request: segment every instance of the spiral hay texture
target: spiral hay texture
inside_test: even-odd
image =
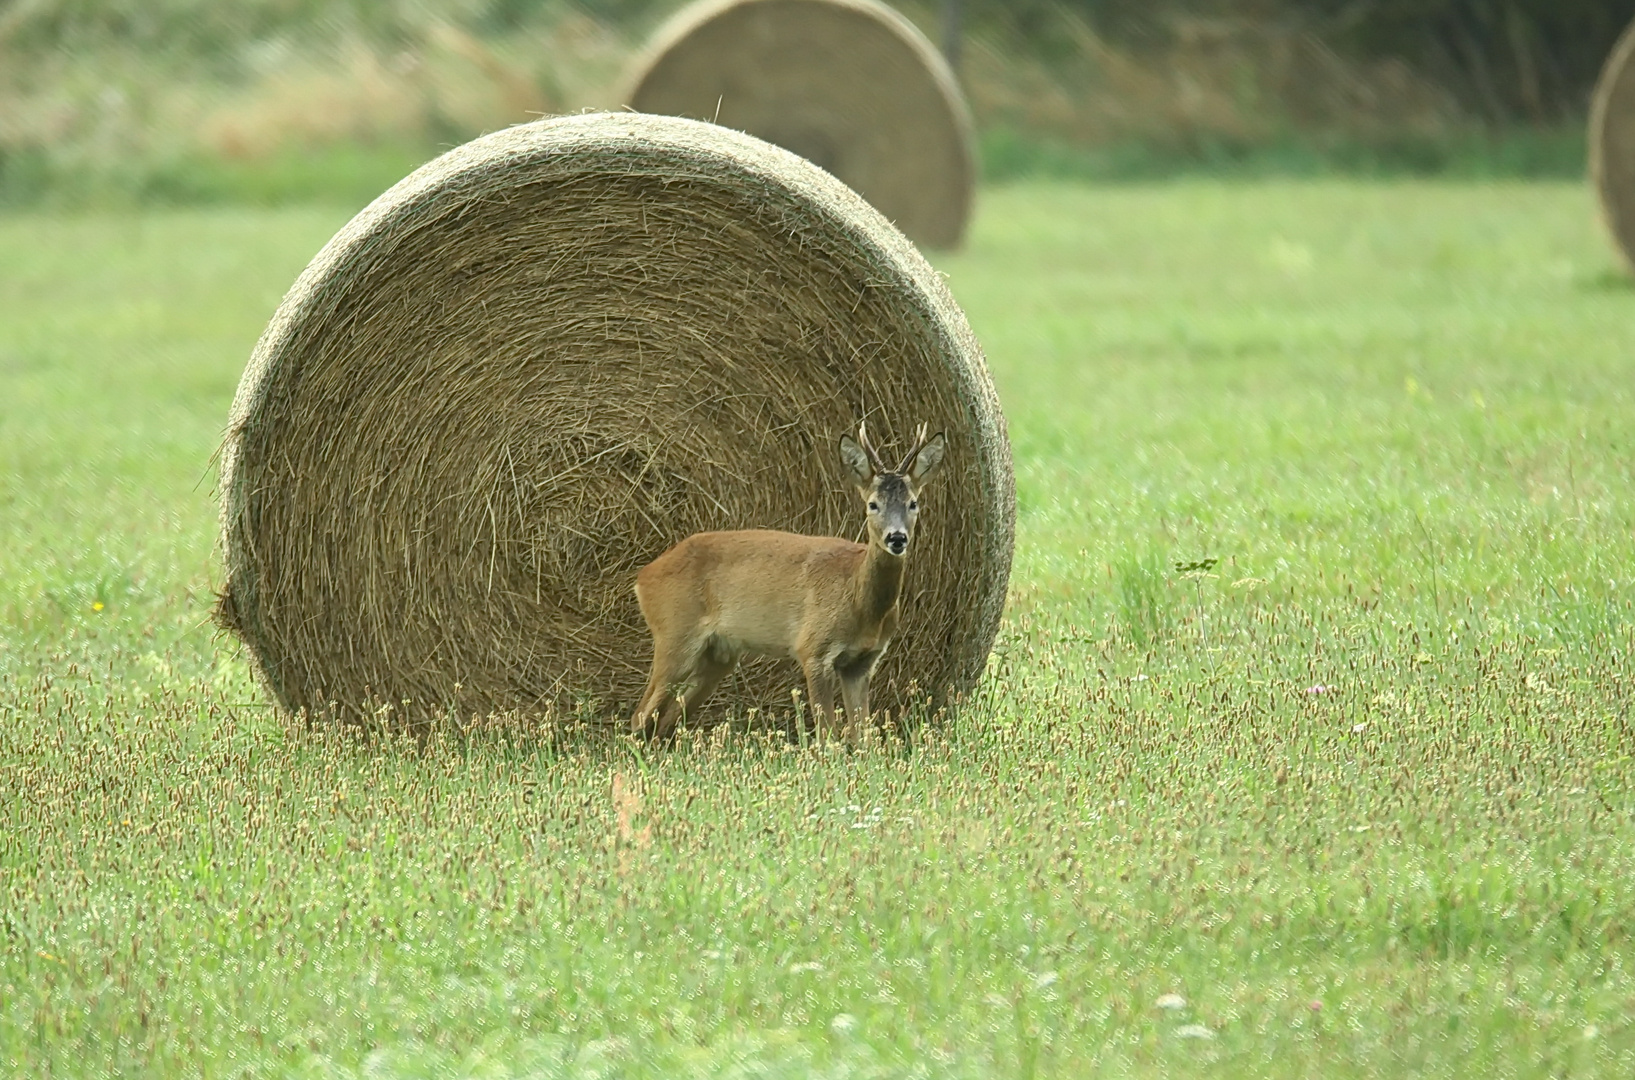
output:
[[[217,619],[247,644],[263,682],[286,709],[357,716],[387,705],[411,717],[567,710],[612,719],[633,710],[650,662],[650,642],[631,589],[637,569],[695,530],[752,527],[857,537],[864,514],[841,476],[835,442],[864,416],[884,450],[900,447],[920,420],[949,433],[948,463],[928,495],[904,594],[904,624],[876,679],[878,706],[893,709],[975,684],[997,630],[1012,556],[1014,495],[1005,425],[977,342],[939,277],[908,242],[854,192],[800,158],[740,132],[671,117],[607,114],[547,120],[506,130],[455,149],[400,182],[345,227],[302,274],[267,327],[237,390],[222,460],[225,580]],[[791,663],[749,663],[713,697],[718,707],[787,706],[800,677]]]
[[[907,19],[875,0],[703,0],[682,10],[661,28],[628,77],[627,104],[641,112],[691,117],[744,131],[793,151],[824,168],[860,193],[916,243],[939,249],[959,245],[971,207],[975,174],[970,117],[956,81],[942,57]]]
[[[1599,198],[1604,220],[1628,267],[1635,271],[1635,60],[1635,24],[1631,24],[1620,37],[1599,76],[1592,100],[1588,136],[1590,173]]]

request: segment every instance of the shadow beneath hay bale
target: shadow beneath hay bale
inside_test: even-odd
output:
[[[509,711],[463,717],[449,711],[408,710],[376,701],[365,707],[344,708],[336,704],[290,713],[271,705],[290,737],[327,748],[349,747],[374,752],[442,753],[449,752],[512,755],[550,759],[605,755],[618,748],[642,758],[657,753],[666,756],[731,745],[776,745],[791,749],[816,750],[828,745],[911,756],[926,740],[944,737],[968,704],[963,700],[936,708],[926,701],[895,714],[877,713],[856,743],[840,740],[820,742],[811,728],[809,715],[798,703],[783,709],[718,712],[679,727],[673,738],[657,744],[631,735],[623,722],[611,723],[592,712],[570,713]]]
[[[945,737],[952,712],[879,722],[854,744],[839,740],[818,742],[789,723],[763,716],[729,716],[713,723],[680,728],[665,745],[653,745],[604,723],[548,715],[496,714],[461,721],[447,715],[409,720],[384,709],[371,720],[359,720],[354,712],[321,710],[296,714],[281,713],[289,746],[323,755],[350,754],[399,756],[417,759],[513,760],[584,767],[644,768],[668,759],[782,758],[835,754],[850,758],[861,754],[909,759]],[[522,781],[522,796],[526,802],[532,781]]]

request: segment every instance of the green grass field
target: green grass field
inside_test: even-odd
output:
[[[805,752],[758,736],[708,735],[655,755],[594,735],[495,731],[424,746],[374,744],[289,727],[264,705],[234,648],[208,625],[215,525],[212,455],[242,363],[285,286],[347,214],[332,207],[0,218],[0,1073],[33,1076],[574,1077],[1635,1076],[1635,669],[1635,294],[1600,235],[1582,184],[1187,182],[1111,189],[1033,184],[988,190],[969,251],[941,262],[984,342],[1009,418],[1019,471],[1018,549],[1009,614],[978,701],[907,747]]]

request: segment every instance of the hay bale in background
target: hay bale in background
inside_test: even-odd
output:
[[[628,75],[627,104],[642,112],[690,117],[745,131],[812,160],[860,193],[917,244],[950,249],[960,244],[972,203],[975,173],[970,116],[956,81],[941,55],[908,20],[874,0],[703,0],[682,10],[661,28]]]
[[[949,462],[930,495],[904,595],[904,625],[876,680],[879,707],[898,709],[923,690],[966,690],[979,678],[999,622],[1011,560],[1015,495],[1003,419],[978,345],[938,275],[896,230],[846,186],[792,154],[728,129],[669,117],[601,113],[512,127],[453,150],[401,181],[345,227],[305,269],[267,328],[238,387],[224,449],[222,485],[226,581],[217,617],[247,644],[266,687],[290,711],[408,702],[411,715],[577,707],[619,717],[635,707],[651,649],[631,588],[637,568],[695,530],[752,527],[859,536],[863,515],[838,470],[835,441],[864,415],[881,443],[899,446],[922,419],[950,436]],[[764,662],[749,665],[715,696],[723,706],[787,706],[798,672]]]
[[[1590,174],[1599,198],[1605,222],[1628,267],[1635,272],[1635,61],[1635,24],[1631,24],[1620,37],[1602,68],[1592,99],[1588,133]]]

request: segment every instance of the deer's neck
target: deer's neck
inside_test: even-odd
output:
[[[877,623],[896,605],[901,591],[906,567],[906,556],[891,556],[871,536],[866,554],[857,574],[857,600],[860,614],[866,623]]]

